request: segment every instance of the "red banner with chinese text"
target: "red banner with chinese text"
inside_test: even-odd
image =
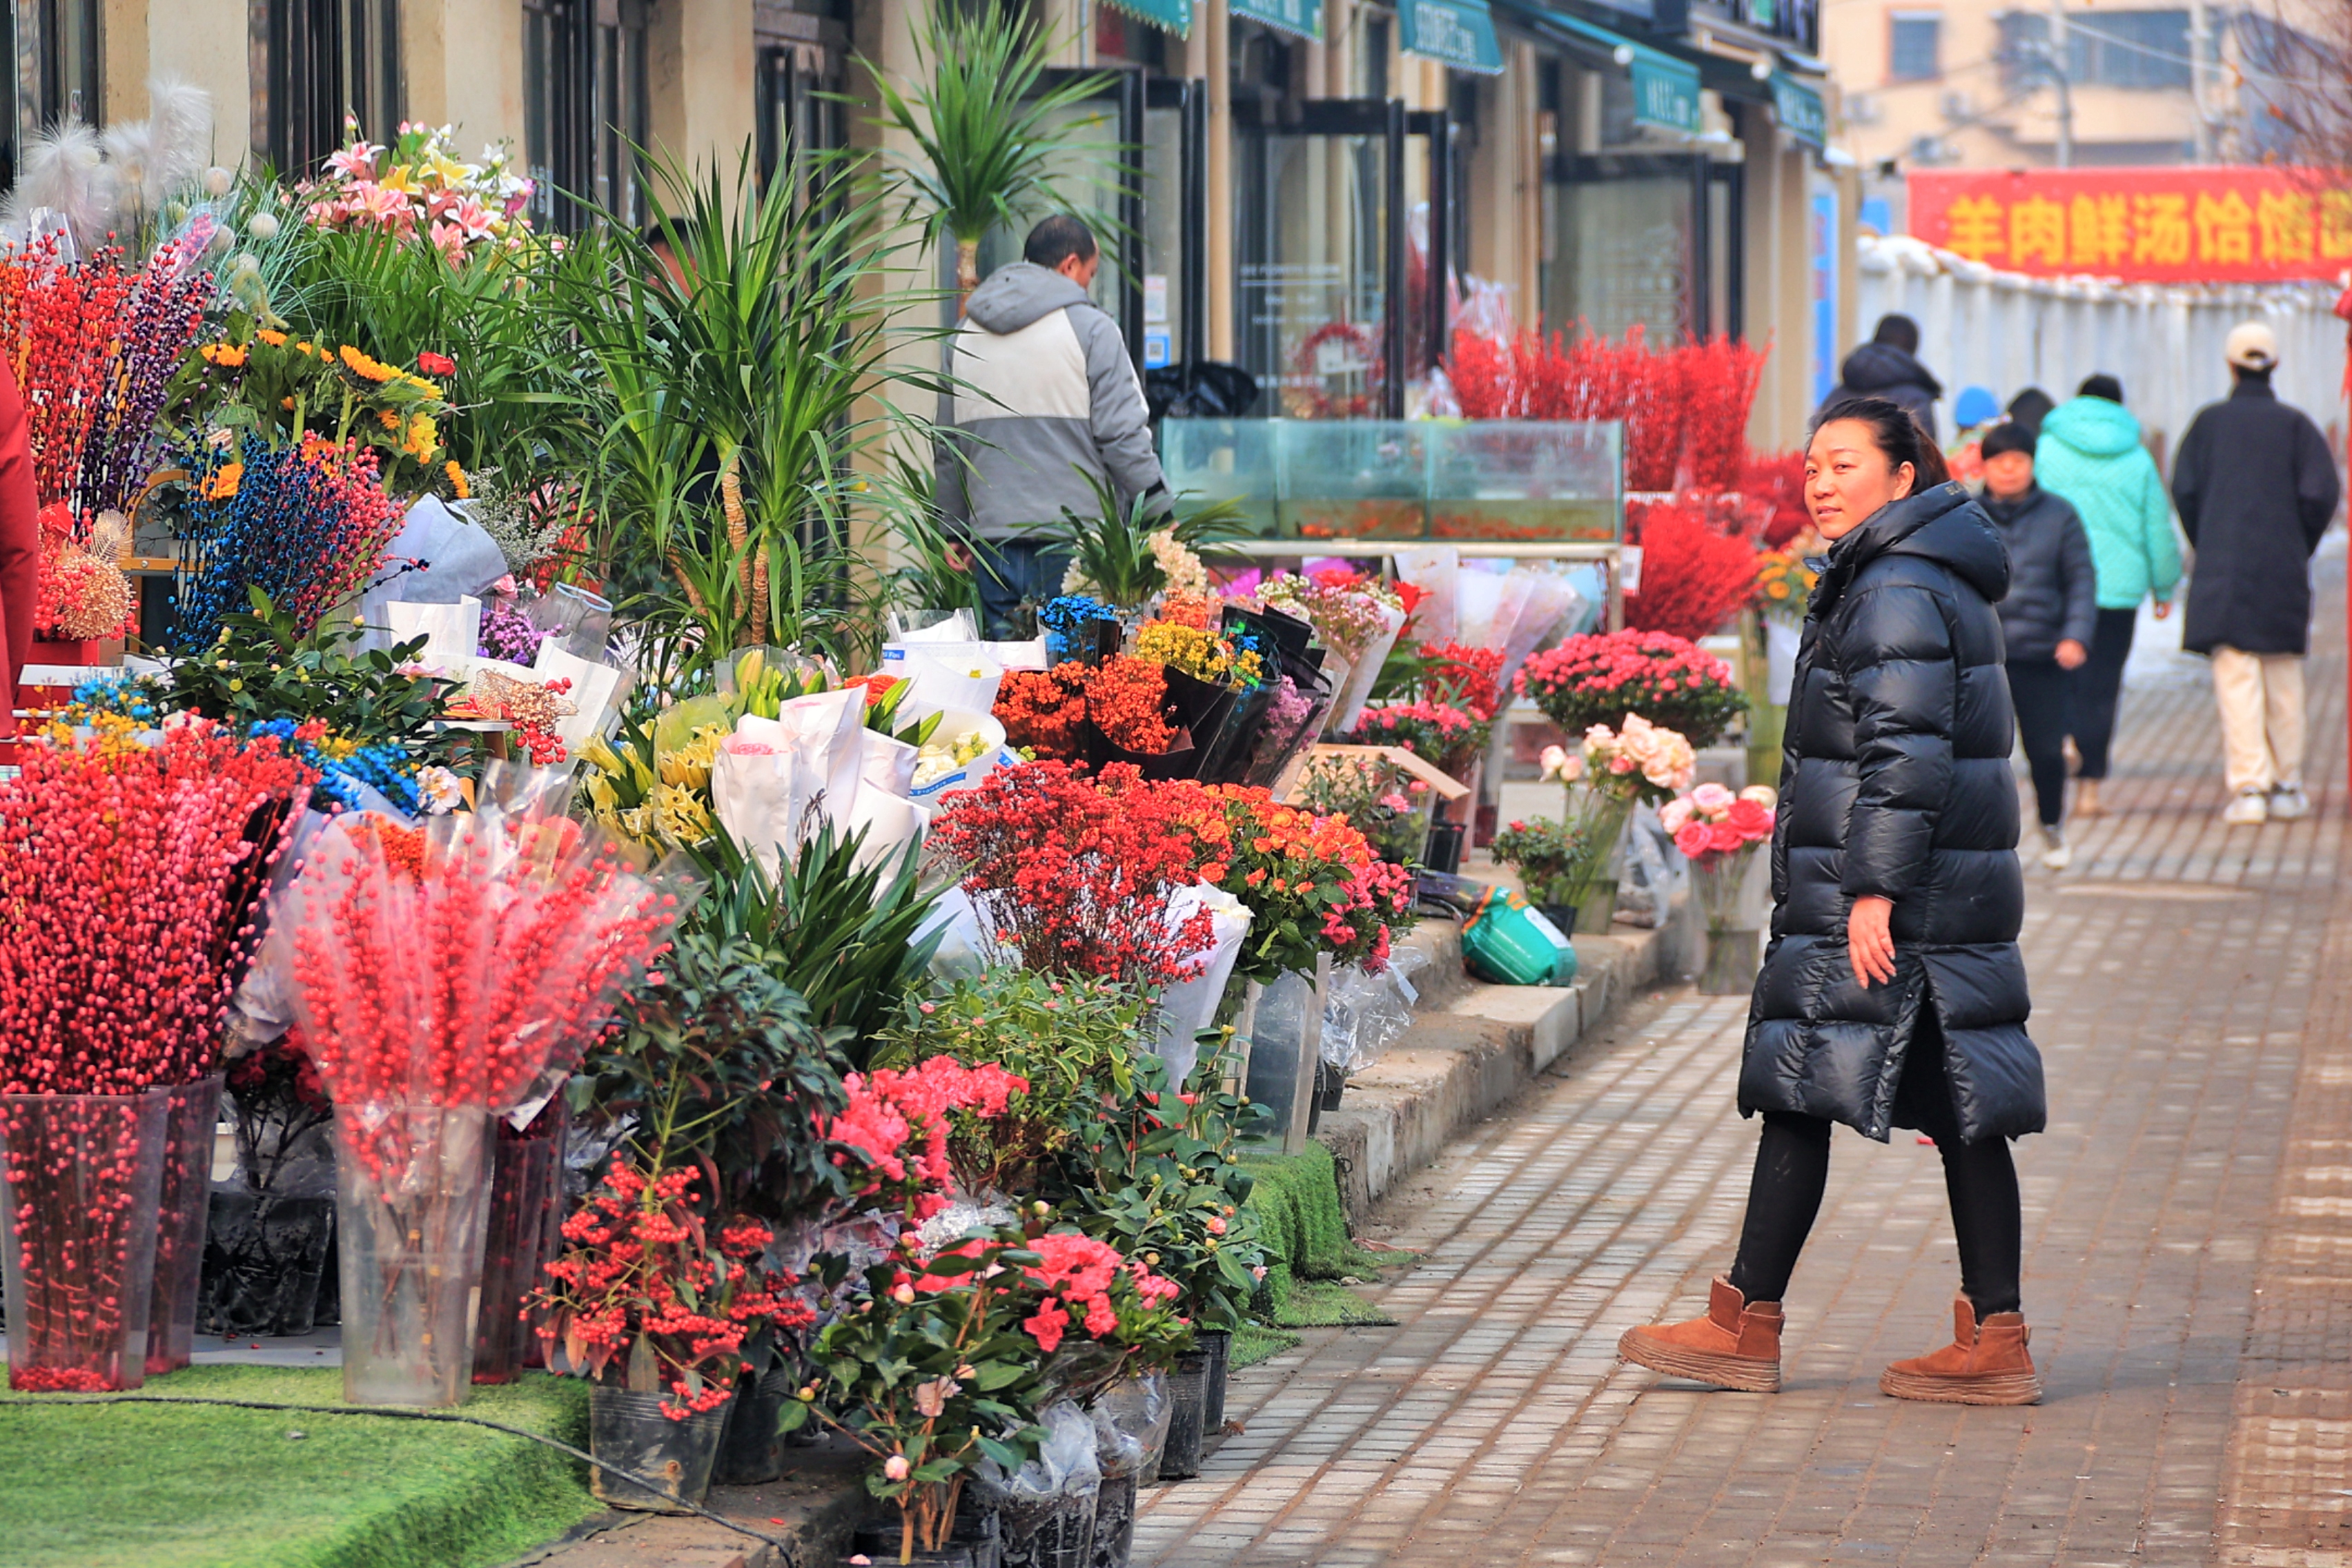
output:
[[[2043,276],[2084,274],[2137,281],[2181,283],[2332,279],[2352,264],[2352,190],[2331,186],[2326,176],[2311,171],[2256,166],[2188,167],[1911,173],[1908,177],[1910,234],[1928,243],[2000,268]]]

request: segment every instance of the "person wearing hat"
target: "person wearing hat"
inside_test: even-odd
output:
[[[1954,479],[1971,486],[1980,486],[1982,479],[1980,442],[1986,430],[2001,420],[2002,413],[1998,400],[1989,389],[1975,384],[1962,389],[1955,401],[1954,413],[1959,434],[1946,449],[1947,464]]]
[[[2084,522],[2096,571],[2098,617],[2088,660],[2075,679],[2072,731],[2080,756],[2072,814],[2077,819],[2101,815],[2099,787],[2106,773],[2124,670],[2131,648],[2140,605],[2152,595],[2158,618],[2168,616],[2183,571],[2168,493],[2144,441],[2139,422],[2124,408],[2124,391],[2116,377],[2098,373],[2082,382],[2077,396],[2048,413],[2041,426],[2035,460],[2037,483],[2071,501]]]
[[[2179,445],[2172,479],[2173,500],[2196,557],[2182,636],[2185,648],[2210,656],[2223,737],[2228,802],[2223,820],[2235,826],[2298,819],[2310,811],[2301,777],[2305,742],[2303,659],[2307,651],[2312,603],[2309,564],[2340,500],[2338,477],[2324,437],[2307,416],[2276,398],[2270,381],[2279,357],[2275,335],[2262,322],[2248,321],[2229,332],[2224,352],[2235,383],[2230,398],[2200,410]]]
[[[2034,786],[2046,868],[2061,871],[2072,861],[2063,834],[2066,767],[2063,750],[2070,724],[2073,688],[2096,624],[2096,580],[2090,543],[2074,506],[2035,483],[2036,436],[2014,420],[1995,426],[1983,437],[1984,491],[1980,503],[2001,535],[2011,565],[2007,593],[1995,605],[2001,625],[2009,683],[2018,731]]]

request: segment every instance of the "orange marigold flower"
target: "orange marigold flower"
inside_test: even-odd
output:
[[[224,342],[205,345],[198,353],[209,363],[225,367],[237,367],[246,364],[248,351],[243,346]]]

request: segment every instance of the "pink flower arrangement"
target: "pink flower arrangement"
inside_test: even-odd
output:
[[[952,1173],[948,1147],[951,1112],[963,1109],[990,1121],[1004,1114],[1012,1094],[1027,1091],[1029,1080],[990,1063],[967,1068],[948,1056],[928,1058],[911,1068],[846,1075],[847,1106],[824,1128],[827,1141],[840,1146],[833,1157],[835,1165],[863,1164],[867,1179],[859,1196],[877,1196],[901,1208],[916,1222],[929,1217],[946,1205],[945,1190]]]
[[[1629,714],[1619,730],[1597,723],[1586,730],[1583,746],[1583,772],[1592,788],[1633,799],[1689,788],[1696,762],[1690,742],[1676,731],[1658,726],[1637,714]]]
[[[1661,823],[1684,855],[1696,863],[1741,856],[1773,837],[1777,795],[1769,785],[1753,785],[1736,794],[1724,785],[1709,782],[1666,804],[1660,811]]]
[[[1726,664],[1685,639],[1664,633],[1628,631],[1569,637],[1556,648],[1530,655],[1514,679],[1514,689],[1532,698],[1544,713],[1571,735],[1596,724],[1614,725],[1630,713],[1683,733],[1696,745],[1712,744],[1746,705]]]
[[[360,137],[357,121],[346,117],[347,144],[327,158],[321,176],[299,188],[309,223],[331,230],[372,230],[426,240],[454,264],[477,248],[496,245],[520,246],[530,229],[525,211],[533,190],[532,181],[509,174],[504,151],[487,148],[480,163],[466,163],[453,155],[450,127],[434,129],[404,121],[390,145],[375,145]]]

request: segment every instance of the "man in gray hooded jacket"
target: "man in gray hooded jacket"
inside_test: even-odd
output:
[[[1100,514],[1094,484],[1103,483],[1126,507],[1139,496],[1164,505],[1167,487],[1154,448],[1142,387],[1118,325],[1087,293],[1101,261],[1095,237],[1075,216],[1055,216],[1037,224],[1024,245],[1024,260],[999,268],[975,289],[948,354],[950,391],[943,399],[938,454],[938,497],[943,518],[969,549],[978,577],[987,637],[1016,636],[1016,614],[1024,602],[1033,608],[1059,593],[1067,554],[1021,535],[1029,528],[1058,520],[1065,509],[1083,518]]]

